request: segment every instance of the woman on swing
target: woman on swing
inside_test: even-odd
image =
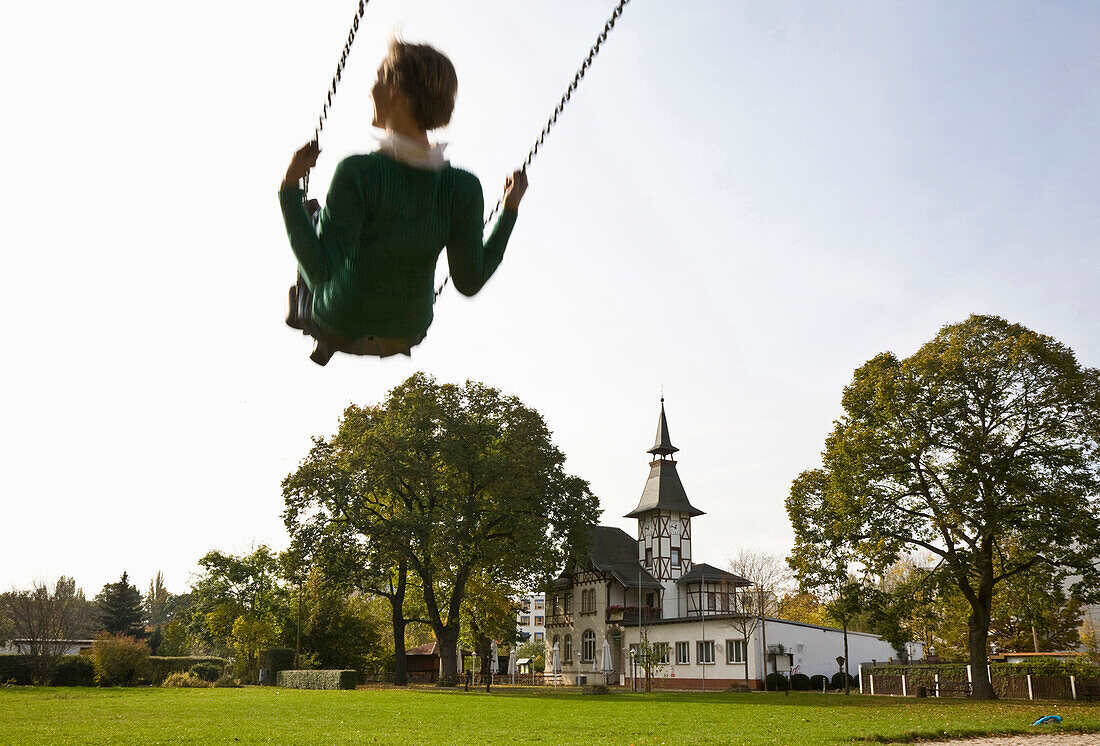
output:
[[[320,150],[315,140],[294,153],[278,194],[286,228],[305,288],[292,289],[287,323],[316,338],[311,360],[324,366],[335,351],[384,357],[400,353],[407,355],[424,338],[433,318],[433,286],[437,257],[445,245],[451,278],[458,291],[470,297],[478,292],[500,264],[527,185],[525,172],[516,171],[506,180],[503,209],[488,239],[483,242],[484,196],[476,176],[450,166],[443,156],[444,144],[430,144],[426,133],[450,122],[457,90],[457,76],[451,61],[434,47],[393,40],[371,92],[374,105],[373,126],[386,129],[377,152],[347,157],[338,164],[316,229],[304,204],[299,183],[316,162]]]

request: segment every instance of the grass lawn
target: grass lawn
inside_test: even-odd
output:
[[[825,744],[867,740],[913,740],[917,737],[1036,732],[1028,725],[1043,714],[1061,714],[1063,726],[1042,729],[1100,731],[1100,705],[1044,702],[1005,702],[977,703],[959,699],[925,700],[809,693],[700,694],[684,693],[587,695],[565,692],[495,689],[492,694],[419,688],[408,690],[305,691],[270,688],[214,689],[125,688],[111,689],[0,687],[0,744],[110,743],[117,744],[188,743],[254,743],[309,744],[323,743],[454,744],[488,743],[607,744],[713,743],[732,744]]]

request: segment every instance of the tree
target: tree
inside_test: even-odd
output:
[[[416,374],[392,391],[384,404],[374,407],[349,406],[345,411],[337,434],[327,441],[318,439],[307,460],[284,482],[285,520],[292,534],[304,523],[338,522],[351,526],[360,537],[367,555],[378,559],[377,565],[406,570],[419,579],[425,610],[440,647],[442,661],[441,686],[457,683],[457,648],[461,609],[469,579],[479,571],[492,568],[496,578],[516,587],[539,587],[565,561],[569,539],[594,523],[599,508],[585,481],[563,472],[564,456],[553,444],[542,416],[515,398],[478,383],[440,385],[424,374]]]
[[[144,598],[144,608],[146,624],[157,628],[170,620],[171,602],[173,595],[169,592],[164,584],[163,573],[158,571],[154,579],[150,581],[148,590]]]
[[[764,617],[777,615],[779,611],[778,601],[780,593],[787,593],[792,583],[791,570],[777,555],[757,550],[744,548],[728,560],[728,571],[752,582],[747,586],[731,586],[727,590],[732,602],[729,606],[739,612],[728,619],[727,624],[748,643],[756,629],[760,627],[762,634],[762,652],[766,646],[766,631],[762,626]],[[746,654],[745,667],[747,680],[749,662]]]
[[[14,590],[6,595],[6,615],[11,621],[11,638],[20,641],[20,645],[29,654],[34,684],[47,685],[52,675],[81,622],[81,607],[79,602],[84,595],[76,588],[74,580],[61,576],[52,591],[46,584],[37,582],[28,590]]]
[[[193,585],[187,613],[187,631],[196,646],[219,655],[244,655],[246,672],[250,672],[258,658],[257,646],[288,642],[287,630],[293,630],[289,593],[281,580],[281,568],[278,556],[267,545],[261,545],[250,553],[239,556],[229,555],[216,550],[209,552],[198,561],[203,573]]]
[[[95,600],[99,613],[100,628],[112,635],[125,635],[137,638],[144,637],[142,596],[136,587],[130,584],[127,573],[124,571],[119,581],[105,585]]]
[[[995,592],[1004,582],[1043,563],[1078,574],[1073,595],[1085,601],[1096,599],[1100,576],[1094,562],[1100,555],[1100,371],[1079,366],[1071,350],[1051,338],[996,317],[973,316],[961,323],[948,326],[910,358],[902,360],[883,352],[857,370],[842,399],[844,412],[825,444],[823,477],[787,505],[792,521],[800,510],[815,516],[816,530],[795,541],[823,540],[845,550],[877,576],[904,552],[927,551],[939,561],[936,571],[947,575],[969,605],[967,648],[974,675],[974,698],[994,698],[985,663]]]

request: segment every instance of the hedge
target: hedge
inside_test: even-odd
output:
[[[801,673],[795,673],[791,675],[790,682],[791,689],[797,691],[808,691],[810,688],[810,677]]]
[[[831,680],[831,688],[838,690],[843,689],[845,684],[845,672],[838,672],[833,674]],[[859,689],[859,681],[855,676],[847,675],[849,688]]]
[[[285,648],[272,648],[264,651],[261,655],[260,669],[267,669],[267,674],[266,683],[273,685],[276,683],[279,671],[294,669],[296,653],[293,649]]]
[[[92,659],[88,656],[77,655],[62,657],[49,683],[53,686],[73,686],[90,687],[96,685],[95,676],[95,667]]]
[[[829,684],[829,677],[822,674],[816,674],[810,677],[810,689],[814,691],[821,691],[828,688]]]
[[[0,656],[0,685],[12,683],[19,685],[31,685],[33,676],[33,669],[29,655],[23,654]]]
[[[218,666],[223,673],[228,663],[226,659],[215,657],[189,656],[168,657],[158,656],[149,656],[147,666],[142,678],[155,685],[160,685],[170,674],[178,672],[190,672],[193,667],[202,664],[210,664]]]
[[[322,689],[326,690],[349,689],[354,689],[357,683],[358,673],[354,670],[283,670],[277,674],[277,685],[285,688],[302,689]]]
[[[95,686],[94,673],[94,665],[88,656],[62,656],[50,680],[50,686]],[[0,685],[11,683],[18,685],[31,685],[33,681],[33,668],[30,655],[25,654],[0,655]]]

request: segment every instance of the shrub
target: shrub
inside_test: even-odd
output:
[[[136,685],[139,676],[144,672],[149,656],[149,649],[145,643],[133,637],[124,635],[113,636],[107,633],[100,633],[96,638],[92,648],[92,655],[96,676],[96,681],[102,685]]]
[[[212,683],[205,680],[189,672],[175,672],[166,677],[161,686],[165,687],[180,688],[200,688],[211,687]]]
[[[773,672],[768,674],[765,680],[767,690],[772,691],[786,691],[788,688],[788,679],[782,674]]]
[[[277,685],[282,687],[298,689],[324,689],[328,690],[345,689],[354,689],[357,681],[358,675],[355,670],[286,670],[278,672]]]
[[[829,688],[829,679],[826,675],[818,674],[810,677],[810,689],[816,691],[821,691],[824,689]]]
[[[831,677],[831,688],[840,690],[844,688],[845,676],[844,672],[838,672]],[[854,676],[848,675],[849,685],[850,687],[858,690],[859,684],[858,680]]]
[[[49,685],[56,686],[76,686],[87,687],[94,686],[96,682],[96,674],[94,664],[90,656],[65,656],[60,660]]]
[[[226,673],[220,676],[213,684],[214,687],[221,688],[236,688],[241,686],[240,682]]]
[[[193,666],[190,670],[191,674],[207,682],[215,682],[223,673],[223,666],[216,664],[212,662],[204,661]]]
[[[583,690],[583,694],[603,695],[610,694],[611,692],[608,686],[604,684],[588,685]]]
[[[190,672],[196,665],[207,664],[216,665],[219,669],[219,674],[223,672],[228,663],[226,659],[214,657],[190,656],[150,656],[144,670],[142,678],[155,685],[160,684],[171,674],[177,672]]]
[[[800,673],[794,673],[790,679],[790,685],[792,690],[797,691],[808,691],[810,688],[810,679],[807,675]]]

